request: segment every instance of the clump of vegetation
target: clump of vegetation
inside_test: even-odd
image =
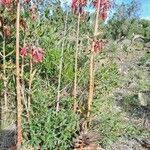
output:
[[[122,50],[118,48],[118,43],[122,38],[132,39],[133,34],[139,34],[145,38],[141,43],[134,43],[135,47],[139,49],[144,49],[145,43],[150,37],[149,28],[150,22],[147,20],[142,20],[137,17],[138,4],[133,0],[130,5],[121,4],[121,5],[114,7],[110,1],[102,0],[87,1],[73,0],[71,6],[64,2],[58,1],[36,1],[24,0],[20,1],[10,0],[2,0],[0,3],[0,52],[0,90],[1,94],[0,117],[0,125],[2,129],[7,126],[13,123],[17,126],[17,148],[20,149],[22,145],[26,149],[30,147],[34,148],[67,150],[73,147],[74,138],[82,133],[80,132],[97,131],[101,138],[96,140],[105,147],[106,147],[117,140],[120,137],[126,134],[141,137],[148,137],[149,133],[144,129],[137,128],[128,120],[126,120],[127,114],[137,103],[138,98],[133,96],[126,96],[122,102],[122,110],[120,111],[116,104],[113,94],[115,90],[125,84],[121,78],[125,78],[120,74],[116,59],[121,59],[116,55]],[[136,83],[138,84],[137,89],[141,91],[149,89],[149,85],[146,79],[148,74],[143,71],[148,66],[149,54],[147,54],[140,60],[139,67],[139,78]],[[112,8],[116,9],[112,17],[107,22],[105,22],[108,17],[108,11]],[[91,7],[94,12],[90,13],[85,11],[87,7]],[[127,50],[129,47],[125,44],[123,49]],[[121,16],[119,12],[123,12]]]

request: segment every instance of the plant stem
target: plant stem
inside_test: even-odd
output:
[[[6,70],[6,51],[5,47],[6,49],[5,40],[5,36],[4,34],[3,47],[3,72],[4,86],[4,98],[5,110],[5,114],[7,114],[8,108],[7,94],[7,83]],[[6,116],[7,118],[7,115]],[[5,119],[6,121],[6,118]]]
[[[65,36],[67,31],[67,27],[68,15],[68,10],[67,12],[65,21],[65,25],[63,34],[63,38],[61,50],[61,57],[59,65],[59,74],[58,81],[57,94],[56,109],[57,113],[59,111],[60,99],[60,90],[61,84],[62,70],[63,65],[64,53],[65,38]]]
[[[91,55],[90,60],[90,71],[89,69],[90,76],[89,91],[88,101],[87,106],[87,118],[90,118],[91,108],[92,103],[93,99],[94,91],[94,47],[96,39],[97,39],[96,36],[98,32],[99,15],[100,9],[100,4],[101,0],[98,0],[98,6],[96,16],[95,22],[94,33],[94,39],[92,43]]]
[[[22,103],[24,103],[26,112],[28,113],[27,100],[25,93],[25,88],[24,75],[24,57],[22,57],[21,68],[21,91],[22,99]]]
[[[78,67],[78,58],[79,44],[79,39],[80,25],[80,14],[79,12],[78,19],[77,30],[76,41],[76,45],[75,60],[75,64],[74,68],[75,66],[74,71],[75,71],[74,76],[74,87],[73,91],[74,103],[74,112],[76,112],[77,104],[76,98],[77,96],[77,81]]]
[[[31,94],[32,90],[31,92],[32,79],[33,79],[32,75],[33,71],[33,67],[32,56],[30,56],[30,76],[29,83],[28,87],[29,85],[28,89],[29,87],[28,92],[29,92],[28,95],[28,122],[30,119],[30,110],[31,102],[31,98],[32,92]]]
[[[20,88],[20,74],[19,59],[19,44],[20,36],[19,38],[20,22],[20,4],[19,0],[17,2],[17,11],[16,26],[16,83],[17,99],[17,150],[20,150],[21,149],[22,139],[22,116],[21,118],[22,112],[21,96],[20,90],[21,86]]]

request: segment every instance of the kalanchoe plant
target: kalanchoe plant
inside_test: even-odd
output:
[[[36,64],[42,62],[42,61],[44,57],[44,50],[41,48],[34,46],[36,45],[30,44],[24,44],[24,48],[23,46],[20,50],[20,55],[22,58],[22,77],[24,74],[24,68],[23,70],[24,66],[23,68],[24,64],[24,59],[27,57],[29,57],[29,75],[28,90],[28,96],[27,100],[28,98],[27,105],[28,105],[27,108],[27,113],[28,121],[30,121],[30,108],[31,104],[32,90],[32,82],[34,78],[35,72],[36,74],[36,69],[33,70],[33,64]],[[22,78],[22,83],[23,85],[24,81]]]
[[[5,7],[9,7],[11,5],[12,1],[13,0],[0,0],[0,4],[4,6]]]
[[[108,41],[101,40],[97,40],[95,43],[94,48],[94,52],[102,52],[102,50],[105,46],[107,42]]]
[[[30,7],[32,8],[29,9],[29,11],[31,15],[31,20],[34,21],[36,20],[38,15],[37,14],[37,7],[38,6],[34,5]]]
[[[86,0],[72,0],[72,10],[73,14],[78,16],[77,29],[76,40],[76,44],[75,59],[75,63],[74,72],[75,70],[74,75],[75,75],[74,78],[74,86],[73,90],[74,104],[74,112],[76,112],[77,104],[76,98],[77,96],[77,80],[78,64],[78,59],[79,43],[79,39],[80,27],[80,23],[81,17],[84,18],[85,16],[84,10],[83,12],[84,7],[86,7],[88,1]]]
[[[20,56],[23,57],[27,56],[27,47],[22,47],[20,50]]]
[[[25,45],[27,46],[21,48],[20,51],[20,55],[21,57],[25,57],[29,55],[33,56],[32,57],[33,62],[36,63],[42,62],[42,61],[44,57],[44,50],[42,48],[34,46],[27,44],[29,45]]]
[[[44,50],[43,49],[38,47],[39,48],[36,48],[32,50],[32,54],[33,62],[36,63],[42,62],[44,55]]]
[[[88,1],[86,0],[72,0],[72,6],[71,4],[73,14],[80,14],[78,13],[83,14],[84,13],[83,10],[85,6],[86,6]]]
[[[109,0],[101,0],[99,7],[98,4],[98,0],[93,0],[92,5],[93,3],[93,6],[97,8],[100,7],[99,11],[100,9],[99,14],[101,19],[105,21],[107,18],[107,14],[111,4],[111,1]]]
[[[24,4],[29,4],[30,2],[30,0],[24,0]]]

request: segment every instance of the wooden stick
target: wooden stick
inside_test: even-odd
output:
[[[98,26],[99,20],[100,4],[101,0],[98,0],[98,5],[96,17],[95,21],[94,34],[94,39],[92,43],[91,55],[90,60],[90,71],[89,69],[90,76],[89,91],[89,93],[87,105],[87,118],[90,118],[91,109],[92,101],[93,103],[94,88],[94,47],[96,39],[97,39],[96,36],[98,33]]]
[[[78,19],[77,29],[76,42],[76,48],[75,57],[75,61],[74,72],[75,70],[74,77],[74,87],[73,91],[74,103],[74,112],[76,112],[77,104],[76,98],[77,96],[77,81],[78,67],[78,58],[79,44],[79,39],[80,25],[80,15],[81,15],[79,12]]]
[[[19,59],[19,42],[20,38],[19,38],[20,22],[19,24],[20,20],[20,4],[19,0],[17,2],[17,12],[16,27],[16,83],[17,99],[17,150],[20,150],[21,149],[22,139],[22,116],[21,118],[22,112],[21,96],[20,89],[20,74]]]

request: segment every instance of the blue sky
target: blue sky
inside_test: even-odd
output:
[[[141,13],[141,18],[149,19],[150,21],[150,0],[137,0],[140,2],[141,6],[141,12],[140,15]],[[130,0],[117,0],[115,1],[119,3],[123,2],[128,3],[132,1]]]

